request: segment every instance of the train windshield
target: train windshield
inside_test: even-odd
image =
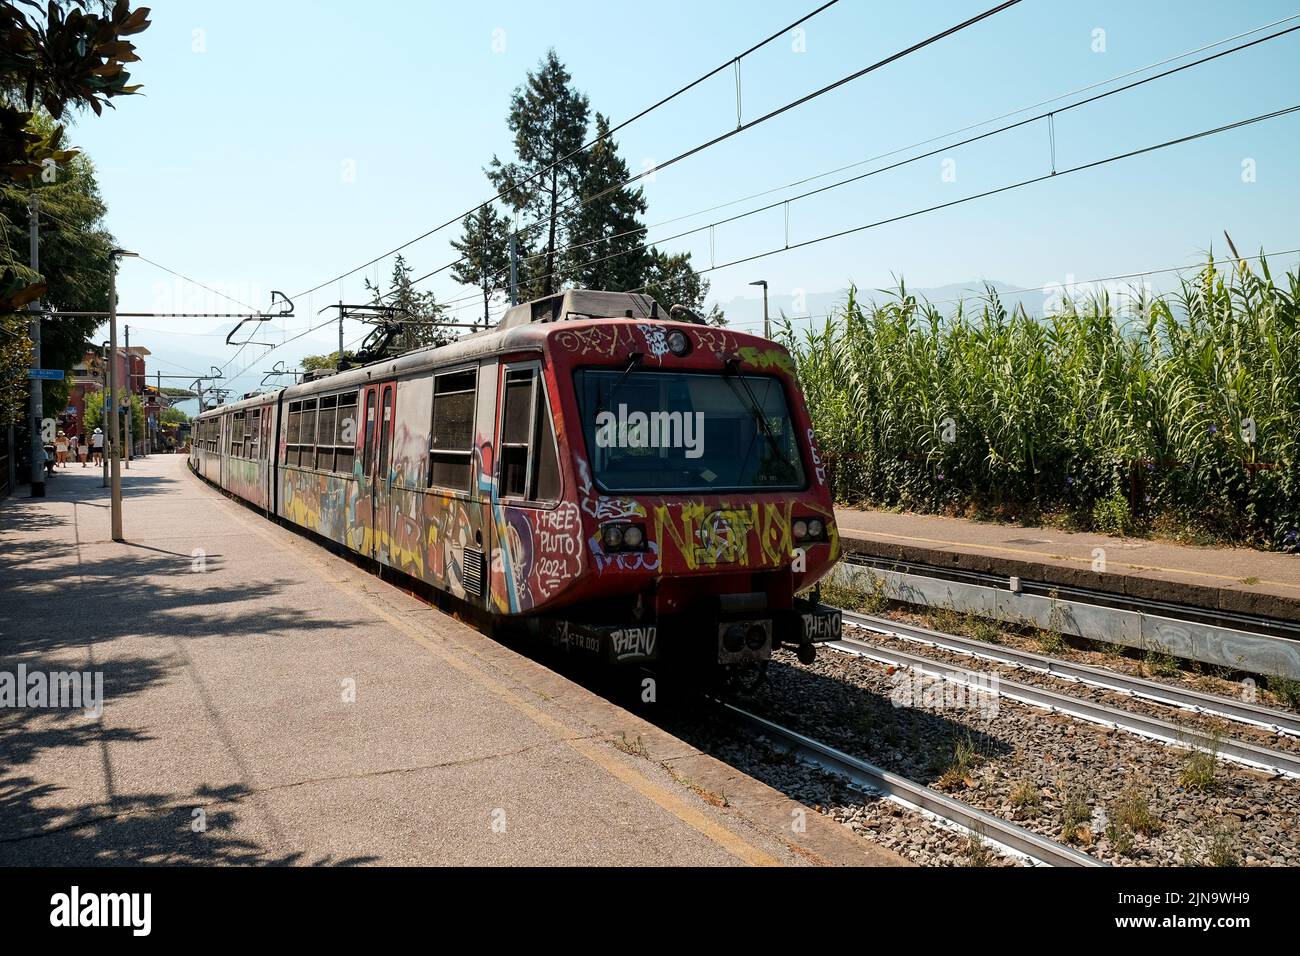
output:
[[[595,481],[603,490],[621,492],[772,490],[802,489],[806,484],[801,454],[780,380],[773,377],[645,370],[589,369],[576,371],[575,379],[587,451]]]

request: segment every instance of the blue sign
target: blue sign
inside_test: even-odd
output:
[[[28,369],[29,379],[54,380],[63,380],[65,376],[64,370],[60,369]]]

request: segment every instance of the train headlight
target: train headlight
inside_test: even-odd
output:
[[[646,533],[643,525],[626,522],[615,522],[601,525],[600,538],[605,553],[645,550],[646,542]]]
[[[742,624],[731,624],[724,631],[722,635],[722,646],[729,653],[735,654],[740,652],[746,647],[746,627]]]
[[[800,518],[793,523],[793,534],[795,539],[799,541],[806,540],[808,536],[808,522]]]
[[[670,352],[677,357],[682,357],[688,354],[691,348],[691,344],[689,336],[681,330],[675,329],[668,333],[667,338],[667,345]]]
[[[810,538],[819,540],[823,537],[824,527],[822,520],[814,519],[808,522],[808,533]]]

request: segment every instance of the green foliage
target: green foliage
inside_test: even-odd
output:
[[[180,409],[173,407],[168,407],[161,410],[159,418],[161,425],[176,425],[185,424],[191,421],[190,416]]]
[[[364,280],[366,289],[372,294],[374,305],[395,307],[402,321],[398,332],[389,342],[382,356],[375,351],[379,336],[372,334],[358,350],[359,361],[370,361],[388,354],[400,354],[419,348],[446,344],[456,337],[451,329],[426,324],[446,320],[444,307],[438,304],[432,292],[416,290],[412,281],[412,269],[399,253],[394,262],[388,292],[383,293],[377,284],[372,284],[368,278]]]
[[[1242,264],[1225,271],[1211,260],[1175,295],[1141,301],[1132,314],[1119,313],[1105,295],[1066,302],[1060,312],[1042,319],[1006,310],[992,289],[973,308],[964,302],[946,316],[900,286],[881,302],[863,302],[855,289],[827,324],[797,340],[788,324],[777,334],[793,352],[838,499],[881,507],[961,513],[977,508],[1021,515],[1060,512],[1076,515],[1083,526],[1119,531],[1162,520],[1215,528],[1226,538],[1284,550],[1300,550],[1300,269],[1275,281],[1265,260],[1254,272]]]
[[[506,125],[513,135],[516,158],[508,162],[494,157],[486,172],[506,207],[541,227],[526,227],[517,238],[519,297],[523,301],[552,294],[567,286],[614,291],[645,290],[667,308],[679,303],[706,317],[711,324],[724,325],[726,320],[719,308],[704,309],[710,283],[692,269],[690,253],[667,254],[646,246],[642,216],[648,208],[642,188],[622,185],[631,175],[611,136],[609,119],[598,112],[595,117],[596,142],[587,149],[589,108],[588,96],[574,88],[571,77],[552,48],[513,95]],[[509,289],[509,225],[487,205],[464,220],[462,238],[452,244],[466,259],[453,270],[457,281],[483,290],[485,321],[492,295]]]
[[[1124,536],[1134,529],[1134,522],[1128,500],[1124,495],[1117,492],[1094,503],[1092,510],[1092,524],[1096,531],[1115,536]]]
[[[105,435],[110,433],[103,412],[102,392],[88,393],[83,421],[86,434],[92,434],[95,428],[103,428]],[[146,419],[142,400],[140,395],[131,395],[131,426],[133,438],[138,439],[145,435]],[[119,413],[119,428],[124,442],[126,422],[125,415]],[[118,408],[125,394],[119,391]]]
[[[36,180],[40,236],[40,274],[33,273],[28,266],[30,190],[0,180],[0,265],[23,286],[40,278],[41,305],[60,311],[102,311],[108,308],[109,279],[108,254],[115,240],[102,224],[106,211],[90,159],[81,153],[50,169],[48,177]],[[42,367],[69,370],[82,358],[98,322],[96,318],[49,318],[42,321]],[[26,376],[30,353],[25,320],[20,317],[4,322],[6,343],[0,344],[0,393],[10,396],[28,388]],[[70,383],[68,379],[43,384],[46,408],[63,408],[66,404]],[[55,126],[49,117],[37,116],[29,125],[41,136],[50,136]],[[0,404],[0,412],[11,416],[0,421],[0,426],[22,417],[18,406]],[[13,337],[22,336],[21,354],[13,351]]]
[[[306,356],[300,361],[301,368],[305,371],[313,371],[326,369],[331,370],[337,369],[339,365],[338,358],[339,354],[337,350],[325,355],[318,355]],[[355,364],[357,358],[356,353],[347,349],[344,353],[345,365]]]
[[[704,309],[711,282],[693,269],[690,252],[669,254],[656,249],[650,250],[650,257],[646,268],[644,286],[646,293],[668,309],[677,304],[684,305],[703,317],[710,325],[721,326],[726,324],[725,316],[715,303],[711,310]]]
[[[453,279],[462,284],[479,287],[482,291],[484,328],[488,326],[491,301],[495,295],[510,292],[510,257],[509,253],[510,223],[508,218],[498,212],[489,204],[483,204],[476,213],[466,216],[462,223],[464,231],[461,238],[451,242],[451,246],[465,258],[452,268]]]
[[[609,118],[596,113],[596,137],[603,137],[583,157],[580,203],[566,214],[567,231],[573,241],[563,255],[563,269],[566,280],[581,288],[615,291],[627,291],[641,287],[650,256],[645,249],[644,226],[640,219],[647,207],[642,189],[620,186],[629,176],[629,170],[609,133]]]
[[[0,315],[0,427],[21,418],[28,399],[29,385],[25,371],[31,364],[32,344],[27,332],[25,320],[16,315]]]
[[[538,240],[540,260],[530,272],[536,275],[528,297],[546,296],[559,289],[557,250],[563,239],[559,210],[567,197],[580,194],[583,174],[583,157],[575,154],[586,142],[589,109],[588,98],[573,87],[570,75],[551,48],[538,67],[513,94],[506,124],[513,135],[516,159],[505,163],[495,156],[486,173],[511,210],[528,213],[532,219],[548,222]]]
[[[43,184],[50,173],[74,161],[76,151],[62,147],[63,128],[56,124],[67,108],[90,108],[98,115],[113,97],[134,94],[140,86],[128,84],[130,76],[123,65],[140,60],[131,42],[123,38],[140,33],[150,25],[148,7],[131,10],[126,0],[100,4],[100,12],[87,12],[88,0],[51,0],[44,6],[34,0],[0,3],[0,34],[4,44],[0,56],[0,190]],[[0,271],[0,313],[12,312],[31,298],[31,287],[39,278],[6,267]],[[0,216],[6,228],[13,220],[9,210],[2,210]]]
[[[136,93],[141,86],[128,84],[130,76],[123,65],[140,60],[132,43],[123,38],[140,33],[150,25],[148,7],[131,10],[127,0],[103,4],[101,12],[86,12],[90,4],[83,0],[53,0],[44,6],[34,2],[0,4],[0,35],[4,35],[4,54],[0,59],[0,83],[5,89],[20,90],[29,109],[36,103],[57,120],[67,107],[90,107],[98,116],[113,97]]]
[[[1300,680],[1279,674],[1267,676],[1267,689],[1276,695],[1285,706],[1292,709],[1300,709]]]
[[[1190,742],[1192,747],[1179,774],[1179,784],[1190,791],[1206,792],[1214,785],[1218,763],[1218,753],[1221,742],[1221,736],[1216,734],[1208,738],[1202,739],[1193,738]]]

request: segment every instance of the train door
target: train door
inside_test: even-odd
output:
[[[389,563],[389,543],[391,531],[391,498],[392,482],[390,465],[395,416],[394,409],[396,386],[394,381],[365,386],[363,394],[365,421],[363,469],[369,489],[370,534],[368,556],[383,563]]]
[[[540,361],[503,363],[497,435],[497,457],[493,503],[496,512],[494,574],[500,569],[500,578],[493,581],[498,606],[512,613],[525,612],[561,587],[565,578],[579,574],[578,555],[565,549],[574,531],[567,523],[572,516],[555,510],[562,493],[557,449]],[[562,538],[559,559],[551,552],[552,544]]]

